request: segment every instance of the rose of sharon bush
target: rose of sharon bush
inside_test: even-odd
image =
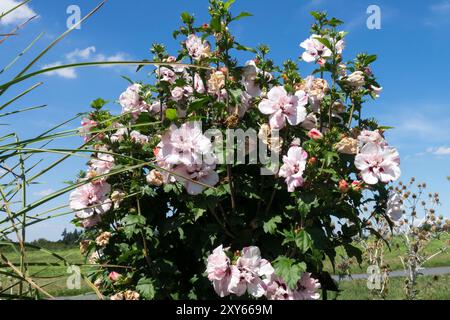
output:
[[[398,199],[389,198],[389,184],[400,176],[400,163],[398,151],[388,144],[384,136],[385,129],[374,120],[365,118],[363,104],[368,98],[377,99],[382,92],[371,68],[377,56],[359,53],[353,60],[344,60],[345,33],[338,30],[341,22],[315,11],[311,35],[302,34],[302,63],[287,59],[282,66],[275,66],[267,46],[247,47],[231,34],[228,26],[248,14],[236,15],[230,11],[232,2],[210,0],[209,11],[212,20],[198,22],[188,13],[182,13],[183,26],[172,34],[181,41],[178,52],[169,53],[162,44],[154,44],[151,49],[154,67],[139,66],[153,77],[147,83],[133,82],[126,86],[115,105],[99,99],[93,102],[91,113],[83,118],[79,134],[85,139],[87,151],[94,151],[85,173],[80,174],[76,188],[70,196],[70,205],[75,213],[75,225],[85,228],[80,246],[89,262],[100,264],[90,276],[100,291],[112,300],[242,298],[284,300],[320,299],[320,291],[339,290],[324,268],[325,259],[334,261],[339,247],[360,261],[361,251],[352,245],[355,236],[370,231],[369,217],[397,219],[400,212]],[[314,66],[313,74],[302,77],[305,61]],[[237,50],[246,56],[243,65],[234,56]]]

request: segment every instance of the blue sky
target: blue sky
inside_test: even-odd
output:
[[[295,58],[302,54],[298,44],[307,37],[312,20],[309,15],[310,10],[326,10],[329,14],[345,21],[343,29],[349,31],[344,58],[349,59],[359,52],[378,53],[379,59],[372,67],[384,89],[380,99],[369,104],[365,112],[379,119],[382,124],[396,127],[388,136],[389,143],[398,147],[402,157],[403,180],[413,176],[428,183],[430,190],[440,192],[444,203],[440,213],[450,217],[450,183],[446,178],[450,173],[450,90],[448,76],[450,72],[449,56],[450,46],[450,0],[407,1],[371,0],[286,0],[280,1],[258,0],[236,0],[234,11],[250,11],[254,16],[242,20],[232,29],[240,43],[253,46],[264,42],[272,48],[271,56],[278,64],[287,58]],[[37,64],[36,68],[70,61],[151,58],[149,48],[153,42],[165,43],[170,52],[176,53],[179,44],[170,36],[180,23],[179,13],[186,11],[195,14],[198,22],[207,22],[207,0],[185,1],[110,0],[98,13],[57,46]],[[28,97],[8,108],[12,109],[40,104],[48,104],[46,109],[8,118],[9,128],[1,127],[2,133],[17,130],[23,138],[33,136],[71,117],[76,113],[87,111],[90,101],[98,97],[115,100],[127,84],[120,76],[125,75],[137,80],[146,79],[145,71],[137,75],[128,67],[77,70],[39,78],[46,83]],[[66,29],[67,7],[74,4],[80,7],[84,16],[97,2],[89,0],[34,0],[17,15],[0,24],[0,34],[9,31],[14,25],[33,13],[40,17],[20,32],[20,36],[10,38],[2,47],[0,66],[4,66],[34,38],[43,30],[45,35],[26,57],[30,58]],[[77,171],[84,168],[85,159],[72,159],[50,174],[40,179],[41,184],[32,187],[31,200],[62,187],[62,181],[73,179]],[[30,239],[41,237],[57,240],[64,227],[71,229],[70,215],[31,227],[29,235]],[[367,7],[374,4],[381,8],[381,30],[370,30],[366,27]],[[53,146],[74,147],[80,143],[80,138],[69,138],[58,142]],[[17,0],[1,0],[0,11],[15,2]],[[305,64],[299,70],[306,76],[311,67]],[[72,123],[64,129],[75,128],[79,123]],[[241,55],[242,61],[252,56]],[[120,108],[116,105],[111,108],[118,112]],[[46,157],[46,162],[56,157]],[[26,84],[30,86],[35,83],[31,81]]]

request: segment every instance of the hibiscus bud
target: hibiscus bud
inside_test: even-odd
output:
[[[147,183],[154,186],[158,186],[158,187],[162,185],[164,181],[163,180],[163,176],[160,172],[156,170],[152,170],[146,177]]]
[[[349,185],[347,181],[343,179],[339,181],[339,189],[341,193],[347,193],[349,189]]]
[[[224,75],[228,75],[229,70],[228,69],[227,67],[222,67],[219,69]]]
[[[307,136],[314,140],[319,140],[323,138],[323,134],[317,129],[312,129],[308,132]]]
[[[356,180],[352,182],[351,186],[353,190],[357,192],[361,191],[362,187],[362,183],[360,181]]]
[[[225,119],[225,123],[227,126],[227,128],[234,128],[238,125],[239,121],[239,119],[238,115],[234,114],[231,115]]]
[[[102,280],[103,279],[99,278],[95,280],[93,284],[97,289],[100,289],[102,284]]]
[[[312,157],[308,160],[308,164],[311,165],[315,165],[317,163],[317,159],[316,157]]]
[[[208,29],[209,28],[209,24],[208,23],[204,23],[202,26],[203,29]]]
[[[208,85],[208,91],[211,93],[215,94],[219,94],[221,90],[221,89],[225,87],[225,80],[226,76],[224,72],[220,71],[216,71],[210,75],[210,77],[207,83]]]
[[[112,282],[116,282],[121,278],[121,274],[118,273],[114,271],[110,273],[108,277]]]
[[[368,66],[364,68],[364,73],[368,75],[369,76],[373,75],[373,74],[372,70],[370,66]]]
[[[140,294],[134,291],[128,290],[126,291],[125,291],[123,295],[125,300],[139,300],[140,298]]]
[[[90,241],[88,240],[82,240],[79,245],[80,249],[80,253],[83,255],[87,253],[89,245],[90,245]]]
[[[282,77],[284,81],[288,81],[288,78],[286,74],[284,73],[283,72]]]
[[[356,88],[361,87],[365,84],[365,77],[363,72],[361,71],[355,71],[346,78],[347,82],[352,86]]]
[[[345,137],[339,142],[335,145],[336,150],[341,153],[346,154],[352,155],[358,153],[359,145],[358,140],[349,137]]]
[[[319,58],[317,61],[317,65],[318,63],[321,67],[325,65],[326,61],[324,58]]]
[[[86,174],[86,178],[90,180],[90,179],[94,179],[97,175],[96,171],[92,170],[89,170]]]
[[[126,195],[125,193],[119,190],[115,190],[111,195],[111,199],[113,202],[115,210],[116,208],[117,210],[124,199]]]
[[[333,107],[332,107],[334,111],[336,111],[338,113],[342,113],[344,112],[346,108],[344,104],[340,101],[337,101],[333,103]]]
[[[103,232],[103,233],[99,235],[96,239],[96,244],[101,247],[104,247],[109,244],[109,241],[112,235],[110,232]]]
[[[307,130],[310,130],[316,127],[318,120],[317,122],[317,117],[313,114],[315,113],[311,113],[309,114],[308,114],[305,120],[301,123],[301,127]]]
[[[338,66],[338,71],[340,75],[344,77],[345,76],[347,75],[347,68],[346,64],[342,63],[341,62]]]
[[[159,153],[160,149],[161,148],[154,148],[153,151],[155,157],[157,157]]]
[[[172,63],[176,61],[176,57],[174,56],[170,56],[164,59],[166,62]]]
[[[110,300],[114,301],[118,300],[116,301],[124,300],[124,297],[122,292],[118,292],[120,293],[117,293],[113,295],[110,296]]]

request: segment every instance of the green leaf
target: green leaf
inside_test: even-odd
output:
[[[322,37],[318,38],[320,37],[316,38],[316,40],[317,40],[327,47],[328,49],[332,49],[332,46],[328,39]]]
[[[99,110],[109,102],[101,98],[99,98],[91,102],[91,107],[96,110]]]
[[[333,17],[334,18],[332,18],[328,21],[328,25],[333,26],[331,27],[336,27],[343,24],[343,21],[342,21],[338,19]]]
[[[210,26],[214,31],[218,33],[221,32],[221,22],[219,17],[213,17],[210,22]]]
[[[194,221],[197,221],[199,218],[203,216],[206,211],[205,209],[201,208],[193,208],[192,211],[194,214]]]
[[[183,23],[188,24],[186,25],[192,24],[193,20],[193,17],[188,13],[187,12],[183,12],[182,14],[181,12],[181,18]]]
[[[155,295],[155,291],[152,279],[146,278],[141,278],[138,282],[136,286],[136,289],[144,299],[148,300],[152,300],[153,299]]]
[[[301,200],[300,200],[298,204],[298,211],[300,215],[305,219],[311,210],[311,204],[308,204]]]
[[[166,117],[168,120],[173,121],[177,119],[178,117],[177,110],[175,109],[169,108],[167,109],[166,110]]]
[[[253,16],[251,13],[247,12],[241,12],[240,14],[232,19],[232,21],[236,21],[241,19],[245,17],[248,17]]]
[[[122,75],[121,77],[127,81],[131,84],[135,84],[134,83],[129,77]]]
[[[273,263],[275,270],[276,275],[283,279],[291,289],[295,289],[299,280],[300,280],[302,273],[306,271],[306,265],[304,262],[300,263],[296,263],[293,259],[283,256],[279,256]]]
[[[235,48],[236,50],[252,52],[252,53],[256,53],[258,52],[254,49],[250,47],[242,45],[236,42],[235,44]]]
[[[328,167],[333,163],[334,163],[334,159],[339,159],[339,157],[338,153],[330,151],[327,151],[324,156],[325,166]]]
[[[354,257],[357,259],[358,263],[362,263],[362,250],[352,245],[348,244],[346,245],[344,245],[345,250],[348,256],[350,257]]]
[[[313,19],[320,20],[322,16],[322,14],[321,13],[316,11],[313,11],[309,13],[315,18]]]
[[[301,230],[298,234],[295,240],[295,242],[297,246],[301,251],[303,253],[305,253],[311,248],[312,244],[312,240],[310,234],[304,230]]]
[[[224,7],[227,11],[231,5],[236,1],[234,0],[229,0],[224,4]]]
[[[203,97],[205,98],[200,98],[195,100],[189,104],[189,112],[191,112],[199,110],[203,108],[204,106],[205,105],[210,102],[210,97]]]
[[[384,130],[390,130],[395,129],[395,127],[389,126],[379,126],[378,129],[386,131]]]
[[[146,220],[144,216],[136,214],[129,214],[122,219],[123,229],[127,237],[130,238],[136,233],[139,231],[140,227],[141,227],[145,226]]]
[[[264,223],[263,228],[263,229],[265,233],[274,234],[277,228],[277,224],[282,222],[282,220],[281,216],[276,216],[274,217],[273,217],[268,221]]]
[[[368,55],[365,59],[364,63],[367,65],[368,65],[376,61],[377,59],[377,55]]]
[[[140,65],[138,65],[136,69],[136,72],[138,72],[146,65],[142,64]],[[147,62],[150,60],[144,59],[142,61]]]

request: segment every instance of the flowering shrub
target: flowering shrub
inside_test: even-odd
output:
[[[211,16],[209,23],[197,25],[191,15],[182,13],[183,26],[173,35],[182,42],[177,56],[171,56],[160,43],[152,46],[155,80],[148,84],[131,82],[118,101],[123,110],[118,116],[106,109],[106,101],[99,99],[92,104],[93,109],[80,130],[92,155],[87,172],[78,178],[85,184],[71,194],[70,203],[76,214],[75,224],[86,228],[82,244],[86,256],[103,266],[92,276],[103,293],[114,299],[199,299],[230,296],[275,299],[320,299],[319,287],[325,292],[337,289],[329,274],[323,271],[323,261],[327,257],[334,262],[337,247],[343,246],[349,256],[361,260],[361,251],[351,244],[353,237],[370,228],[361,206],[373,204],[375,215],[388,217],[385,211],[388,194],[387,184],[400,176],[399,155],[383,138],[384,129],[375,120],[363,118],[362,105],[369,97],[374,99],[382,92],[370,67],[377,56],[361,54],[349,62],[342,60],[346,33],[336,30],[343,22],[314,11],[311,35],[301,45],[301,61],[317,65],[312,75],[302,78],[297,62],[288,59],[280,68],[268,57],[269,49],[264,44],[255,49],[240,44],[229,31],[230,24],[251,14],[232,15],[230,8],[233,1],[210,0],[209,12]],[[232,55],[239,49],[252,58],[242,66]]]

